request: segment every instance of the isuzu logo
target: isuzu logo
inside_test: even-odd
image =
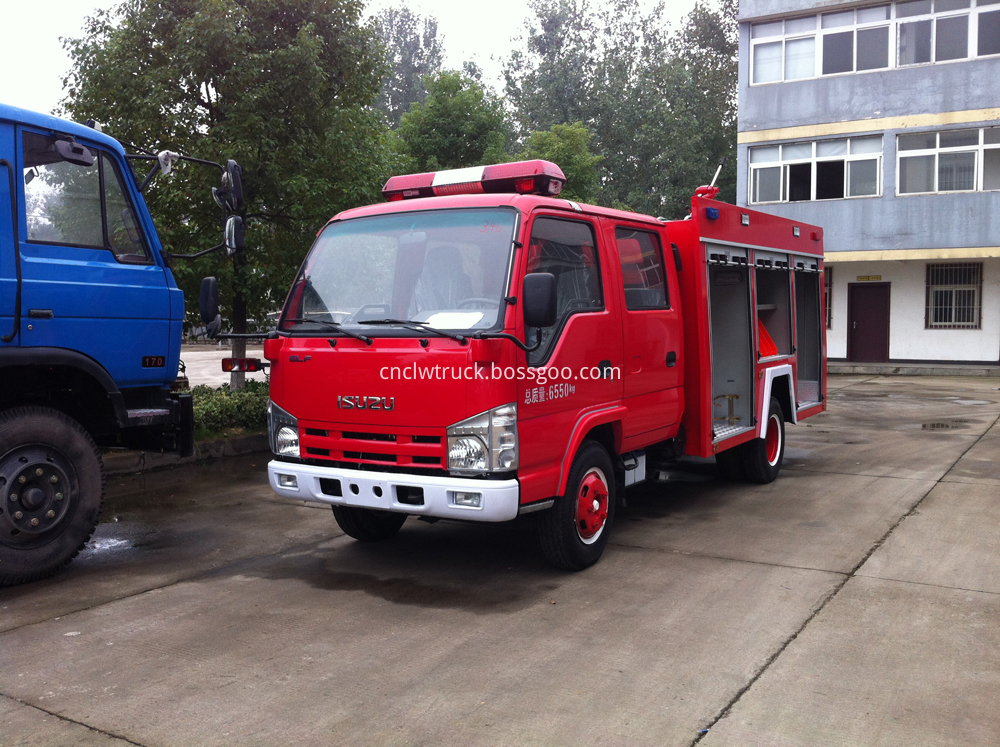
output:
[[[394,397],[366,396],[337,396],[338,409],[381,410],[390,411],[394,409]]]

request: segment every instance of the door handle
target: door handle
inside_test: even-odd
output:
[[[666,363],[667,367],[675,367],[677,360],[677,355],[675,351],[669,351],[666,357]]]
[[[600,372],[600,378],[603,379],[607,378],[611,378],[612,374],[612,366],[610,360],[602,360],[598,365]]]
[[[29,309],[29,318],[38,319],[49,319],[53,318],[53,311],[50,309]]]

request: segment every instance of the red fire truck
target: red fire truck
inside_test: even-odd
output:
[[[264,343],[271,369],[269,425],[274,460],[268,465],[272,489],[288,498],[329,504],[342,530],[360,541],[382,540],[397,533],[407,516],[485,522],[509,521],[534,511],[544,555],[555,566],[580,570],[599,560],[626,489],[681,456],[715,457],[724,476],[761,483],[774,481],[783,463],[785,425],[825,410],[825,343],[822,229],[717,201],[714,187],[698,188],[688,218],[672,221],[559,199],[565,175],[549,161],[530,161],[390,178],[383,191],[387,202],[338,213],[320,232],[288,295],[276,333]],[[230,361],[229,367],[267,365],[249,359]]]

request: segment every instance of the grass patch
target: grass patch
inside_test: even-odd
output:
[[[194,415],[195,436],[197,440],[201,441],[266,431],[267,425],[266,409],[269,396],[269,382],[248,380],[242,390],[233,391],[227,383],[217,389],[202,385],[192,388]]]

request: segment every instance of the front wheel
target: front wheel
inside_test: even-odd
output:
[[[407,518],[407,514],[346,506],[331,506],[336,521],[345,534],[359,541],[372,542],[388,539],[397,534]]]
[[[105,476],[98,449],[89,435],[79,423],[59,411],[42,407],[18,407],[0,413],[0,564],[0,586],[22,583],[49,576],[71,561],[85,545],[96,526],[105,494]]]
[[[614,519],[616,496],[614,469],[610,456],[603,446],[594,441],[585,441],[575,457],[570,472],[565,496],[558,497],[553,507],[539,516],[539,527],[541,547],[546,560],[555,567],[570,570],[581,570],[595,564],[603,553]]]

